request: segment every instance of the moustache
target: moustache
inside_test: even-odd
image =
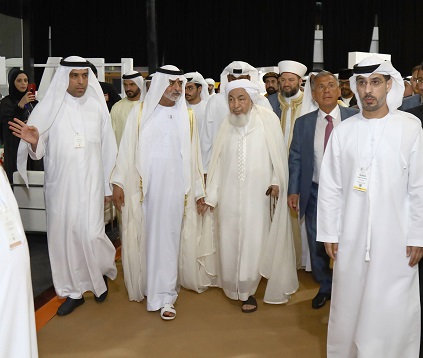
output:
[[[370,95],[367,95],[363,98],[366,99],[377,99],[375,97]]]

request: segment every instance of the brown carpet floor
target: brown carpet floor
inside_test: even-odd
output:
[[[89,358],[182,357],[254,358],[259,357],[304,358],[313,358],[326,357],[326,335],[329,310],[329,304],[319,310],[312,310],[311,300],[317,292],[318,288],[310,273],[299,270],[300,288],[287,305],[265,305],[262,300],[266,282],[262,280],[257,293],[258,309],[255,313],[247,314],[241,313],[241,302],[229,300],[219,288],[212,288],[201,294],[182,289],[175,305],[177,316],[174,321],[162,321],[158,312],[147,312],[145,303],[129,302],[124,284],[121,261],[117,260],[118,276],[114,282],[109,281],[109,295],[104,303],[98,304],[90,293],[84,295],[87,302],[68,316],[61,317],[56,316],[37,333],[40,358],[55,357],[66,358],[85,357]]]

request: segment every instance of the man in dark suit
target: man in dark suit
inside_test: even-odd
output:
[[[414,115],[419,118],[422,123],[422,127],[423,125],[423,104],[412,108],[405,110],[405,112],[408,112]]]
[[[416,75],[415,82],[417,86],[418,94],[417,94],[407,97],[404,98],[402,104],[398,109],[400,110],[407,111],[411,108],[414,108],[422,104],[423,104],[423,70],[421,65],[419,69],[417,66],[413,69],[413,79],[416,67],[418,69]]]
[[[404,97],[402,104],[398,109],[401,110],[406,111],[411,108],[413,108],[420,105],[422,102],[422,98],[420,94],[415,94],[415,95]]]
[[[320,168],[326,143],[330,133],[331,129],[345,119],[357,113],[359,109],[339,106],[337,102],[341,92],[337,78],[330,72],[322,71],[315,76],[311,83],[312,94],[313,98],[319,105],[319,109],[299,117],[295,123],[294,131],[289,154],[289,170],[288,205],[293,210],[299,211],[301,217],[305,216],[305,221],[310,252],[312,272],[313,276],[320,285],[319,293],[312,299],[312,308],[317,309],[323,307],[331,297],[332,273],[329,266],[330,260],[325,251],[324,244],[316,241],[317,196]]]

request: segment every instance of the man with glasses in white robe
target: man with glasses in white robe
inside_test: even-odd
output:
[[[389,61],[384,61],[376,56],[370,56],[354,66],[354,75],[350,78],[351,88],[358,99],[359,113],[347,119],[333,129],[323,159],[319,182],[317,228],[317,240],[325,243],[326,252],[334,261],[333,283],[328,332],[327,357],[332,358],[378,357],[391,358],[413,358],[419,356],[420,334],[420,309],[418,264],[423,254],[423,139],[420,121],[413,115],[397,110],[402,101],[404,86],[402,77]]]

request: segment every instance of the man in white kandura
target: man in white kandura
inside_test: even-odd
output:
[[[208,86],[203,77],[199,72],[192,72],[184,74],[187,80],[185,88],[185,98],[187,102],[187,107],[193,109],[197,123],[197,127],[199,135],[200,142],[200,146],[202,150],[203,167],[205,164],[204,160],[206,153],[206,149],[204,145],[205,139],[204,140],[205,132],[205,128],[204,130],[206,120],[205,117],[207,103],[210,97],[208,90]]]
[[[357,357],[412,358],[418,357],[420,341],[420,310],[418,264],[423,254],[423,139],[420,121],[411,114],[396,110],[401,104],[404,88],[403,79],[389,61],[384,61],[376,56],[370,56],[354,66],[354,75],[350,78],[351,88],[358,99],[359,113],[347,119],[333,129],[323,159],[319,182],[317,228],[317,240],[324,242],[328,255],[335,260],[328,332],[327,354],[329,358],[353,358]]]
[[[211,78],[206,78],[205,80],[208,85],[208,91],[210,96],[212,96],[212,95],[216,94],[215,91],[215,81]]]
[[[136,104],[143,101],[145,95],[142,91],[144,85],[144,81],[142,76],[140,72],[134,71],[129,71],[122,76],[123,84],[126,97],[114,104],[111,110],[110,114],[112,123],[112,127],[116,137],[117,145],[119,147],[121,138],[125,127],[126,121],[130,112]]]
[[[0,357],[23,357],[34,358],[38,357],[33,293],[31,279],[29,250],[17,203],[3,167],[0,164],[0,292]]]
[[[115,262],[115,248],[105,233],[104,218],[104,203],[111,200],[112,191],[108,181],[116,159],[117,149],[109,114],[101,88],[96,77],[90,68],[90,63],[81,57],[71,56],[61,61],[44,98],[35,108],[26,124],[18,120],[9,123],[15,135],[22,139],[18,152],[18,170],[27,184],[26,161],[28,151],[32,159],[44,159],[45,176],[44,185],[49,253],[54,287],[59,297],[66,297],[66,301],[59,307],[57,314],[61,316],[66,315],[85,302],[83,295],[86,291],[93,291],[96,302],[103,302],[108,294],[107,278],[115,279],[117,273]]]
[[[128,119],[120,145],[118,158],[111,179],[113,186],[113,198],[116,208],[122,211],[122,256],[126,289],[131,301],[142,301],[147,295],[147,311],[160,311],[161,318],[165,320],[175,319],[176,313],[174,304],[178,296],[179,285],[201,292],[211,283],[202,264],[207,256],[213,252],[211,247],[198,247],[197,239],[201,231],[201,218],[197,212],[196,201],[203,203],[205,194],[198,135],[194,113],[187,106],[184,96],[186,80],[182,71],[170,64],[157,69],[143,104],[135,106]]]
[[[257,302],[254,296],[262,276],[268,278],[264,302],[274,304],[286,303],[298,287],[295,253],[287,204],[288,168],[286,147],[284,143],[278,118],[271,110],[255,104],[256,99],[260,96],[258,87],[249,80],[241,79],[227,83],[225,91],[229,105],[230,113],[222,122],[213,149],[207,179],[207,194],[204,205],[199,208],[201,213],[206,213],[208,207],[215,208],[214,213],[217,224],[214,240],[218,249],[217,257],[218,265],[218,284],[230,299],[242,301],[242,311],[246,313],[253,312],[257,309]],[[203,231],[203,236],[211,235],[211,232]]]

